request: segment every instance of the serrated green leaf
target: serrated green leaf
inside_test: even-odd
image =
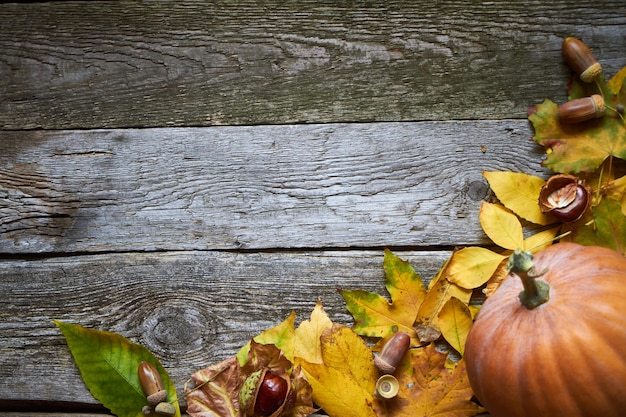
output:
[[[601,94],[608,106],[603,117],[575,124],[563,124],[558,121],[558,105],[548,99],[539,104],[529,118],[535,130],[535,141],[545,147],[547,156],[544,162],[545,166],[556,172],[575,174],[583,172],[594,172],[608,157],[615,157],[626,160],[626,123],[613,109],[619,104],[625,105],[626,99],[626,93],[623,83],[625,76],[621,70],[608,84],[604,81],[604,77],[600,76],[595,83],[583,83],[575,77],[572,81],[568,92],[570,99],[580,98],[596,94]]]
[[[180,417],[180,411],[176,393],[176,388],[165,370],[155,356],[143,346],[131,342],[119,334],[85,328],[79,325],[53,320],[64,335],[72,355],[86,385],[94,397],[113,413],[119,417],[145,417],[141,409],[148,404],[146,396],[141,387],[138,376],[138,366],[142,361],[146,361],[154,365],[160,375],[168,395],[167,401],[173,404],[176,410],[176,416]]]
[[[389,250],[385,250],[383,265],[385,270],[386,277],[385,284],[391,298],[391,303],[381,295],[361,290],[340,290],[348,310],[353,316],[355,320],[353,330],[360,335],[374,337],[387,337],[398,331],[404,331],[410,334],[415,343],[417,343],[416,333],[412,327],[415,321],[421,304],[426,296],[426,292],[421,279],[408,262],[399,258]]]
[[[623,215],[620,203],[608,198],[604,198],[597,206],[592,208],[594,223],[583,225],[573,230],[571,240],[580,244],[589,246],[593,245],[607,247],[621,253],[626,256],[626,216]]]

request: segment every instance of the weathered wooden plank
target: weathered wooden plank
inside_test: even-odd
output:
[[[531,134],[527,121],[487,121],[351,124],[122,130],[0,132],[0,253],[202,249],[306,248],[408,246],[448,246],[486,243],[476,214],[489,189],[481,174],[483,170],[510,170],[542,174],[540,147],[529,141]]]
[[[565,36],[579,36],[591,45],[610,75],[624,65],[626,11],[622,1],[573,1],[546,2],[542,0],[483,2],[467,0],[434,5],[428,0],[351,2],[328,0],[303,0],[288,2],[62,2],[0,5],[0,129],[189,126],[306,122],[389,121],[520,118],[528,107],[547,96],[564,100],[564,84],[568,71],[561,58],[560,45]]]
[[[145,254],[115,254],[49,258],[36,261],[20,260],[0,260],[0,351],[0,399],[18,401],[68,401],[89,404],[96,403],[84,386],[62,336],[52,323],[52,318],[77,323],[87,327],[118,332],[147,347],[163,362],[180,391],[192,372],[233,355],[254,335],[281,322],[294,310],[297,314],[297,324],[308,317],[319,298],[332,320],[349,325],[352,321],[336,288],[352,289],[361,288],[384,294],[383,251],[351,251],[240,253],[208,252],[172,252]],[[409,260],[425,281],[431,280],[450,252],[402,252],[397,255]]]

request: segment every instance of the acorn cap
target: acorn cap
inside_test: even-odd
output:
[[[385,399],[390,399],[396,397],[399,391],[399,383],[396,377],[389,374],[381,376],[377,381],[376,386],[376,394]]]

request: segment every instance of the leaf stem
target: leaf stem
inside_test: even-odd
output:
[[[528,309],[533,309],[548,301],[550,297],[549,294],[550,286],[544,281],[538,281],[536,278],[546,273],[547,269],[536,273],[533,261],[533,256],[531,252],[516,249],[509,259],[507,267],[509,271],[515,274],[521,279],[524,289],[519,295],[522,305]]]

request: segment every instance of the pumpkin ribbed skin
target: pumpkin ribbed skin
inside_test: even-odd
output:
[[[476,396],[493,417],[626,417],[626,259],[617,252],[598,247],[587,247],[572,243],[557,243],[534,256],[535,271],[549,270],[539,278],[550,284],[550,300],[530,311],[520,303],[519,294],[524,288],[518,276],[509,276],[495,293],[485,301],[468,336],[465,351],[465,358],[469,380]]]

